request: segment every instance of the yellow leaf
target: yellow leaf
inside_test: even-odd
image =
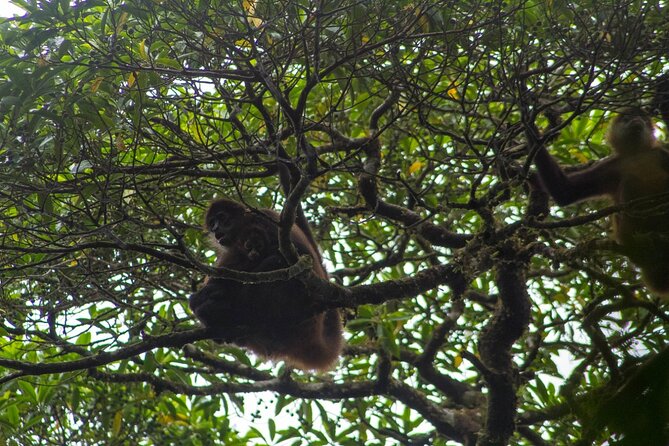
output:
[[[191,121],[189,125],[189,128],[190,132],[189,132],[195,141],[201,144],[204,144],[205,139],[203,134],[202,133],[198,122],[196,121]]]
[[[242,3],[243,8],[247,13],[247,18],[250,24],[255,27],[260,27],[263,23],[261,18],[255,16],[255,12],[256,2],[255,0],[244,0]]]
[[[103,77],[99,77],[95,79],[94,79],[92,83],[91,84],[91,91],[92,93],[96,93],[103,80]]]
[[[632,83],[637,80],[638,76],[634,73],[630,73],[630,74],[622,80],[627,83]]]
[[[430,23],[428,18],[418,10],[417,8],[416,13],[418,17],[418,24],[421,30],[422,31],[426,33],[430,31]]]
[[[123,412],[120,410],[115,413],[113,422],[112,427],[112,432],[114,436],[117,436],[120,432],[122,425]]]
[[[587,157],[580,152],[575,152],[574,155],[579,162],[582,163],[586,163],[589,161]]]
[[[254,0],[243,0],[242,5],[245,11],[250,15],[254,14],[256,1]]]
[[[163,414],[159,414],[157,418],[158,423],[163,424],[161,425],[166,425],[170,424],[173,418],[171,416]]]
[[[463,361],[463,359],[461,355],[456,355],[454,358],[453,363],[454,367],[459,368]]]
[[[425,164],[419,161],[415,161],[409,168],[408,171],[409,175],[411,175],[422,168],[424,165]]]
[[[398,109],[401,112],[405,110],[408,104],[408,102],[407,101],[403,99],[400,99],[397,101]]]
[[[167,415],[165,414],[160,414],[157,419],[160,424],[165,425],[175,424],[180,425],[188,425],[187,419],[188,418],[181,414],[176,414],[176,416]]]
[[[127,22],[129,14],[127,12],[123,12],[120,17],[116,27],[116,33],[120,33],[123,29],[123,27]]]
[[[552,299],[556,302],[563,304],[566,304],[570,299],[568,295],[564,293],[560,292],[557,292],[552,295]]]
[[[327,186],[328,182],[328,178],[324,175],[319,177],[318,177],[314,180],[313,180],[311,184],[315,187],[321,188],[325,188]]]
[[[128,77],[127,81],[128,85],[128,87],[132,87],[135,84],[136,80],[136,76],[134,72],[132,72]]]
[[[447,93],[449,97],[450,97],[455,100],[459,100],[460,98],[459,94],[456,88],[454,87],[450,89],[449,89]]]
[[[116,136],[115,142],[115,146],[117,149],[122,151],[126,149],[126,146],[123,138],[120,134]]]
[[[145,42],[145,39],[141,41],[139,45],[139,49],[140,57],[143,59],[148,61],[150,59],[149,58]]]
[[[251,42],[249,40],[245,39],[239,39],[235,41],[235,45],[242,48],[251,48],[252,46]]]

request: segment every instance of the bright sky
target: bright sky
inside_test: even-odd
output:
[[[21,14],[22,10],[16,6],[12,4],[10,4],[9,0],[0,0],[0,17],[10,17],[16,14]]]

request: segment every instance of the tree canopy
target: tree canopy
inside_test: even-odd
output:
[[[572,2],[545,0],[476,1],[409,0],[156,0],[14,1],[26,14],[0,21],[0,440],[7,445],[90,444],[472,445],[661,444],[667,440],[669,388],[665,347],[667,307],[644,287],[637,270],[607,237],[610,216],[618,210],[604,199],[557,208],[533,177],[532,156],[543,145],[564,164],[585,164],[608,155],[605,126],[621,106],[653,107],[655,85],[666,69],[669,32],[666,1]],[[282,212],[283,232],[301,215],[307,216],[321,248],[331,282],[300,274],[316,307],[345,309],[347,345],[338,364],[328,373],[301,372],[257,357],[233,345],[214,342],[189,311],[188,298],[212,271],[215,254],[201,227],[207,204],[220,197]]]

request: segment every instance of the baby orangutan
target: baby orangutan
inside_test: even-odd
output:
[[[202,289],[190,296],[190,308],[203,325],[214,330],[217,337],[244,347],[266,358],[286,361],[289,365],[303,369],[328,370],[338,360],[343,344],[340,310],[334,309],[315,314],[309,310],[313,301],[300,281],[296,279],[263,283],[244,283],[230,279],[208,277]],[[216,266],[249,272],[271,271],[289,266],[279,251],[278,228],[279,214],[269,209],[255,211],[227,198],[212,202],[206,214],[205,225],[215,242],[218,253]],[[321,263],[317,245],[301,228],[294,224],[289,235],[299,255],[309,254],[313,259],[313,273],[324,279],[329,278]]]

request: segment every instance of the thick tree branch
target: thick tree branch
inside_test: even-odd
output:
[[[479,339],[479,349],[481,360],[489,372],[484,374],[489,389],[487,419],[484,431],[477,444],[481,446],[497,446],[506,445],[515,428],[515,421],[517,401],[516,394],[518,383],[517,370],[512,361],[511,347],[527,328],[530,318],[530,302],[525,283],[526,261],[518,260],[518,251],[512,250],[497,263],[496,272],[496,281],[500,294],[497,308],[492,318],[484,328]]]

